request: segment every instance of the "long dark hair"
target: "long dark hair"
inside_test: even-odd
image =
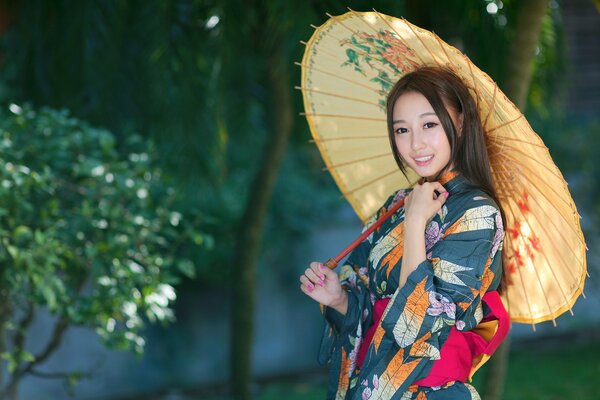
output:
[[[432,106],[447,136],[451,151],[450,161],[446,167],[453,165],[455,170],[461,174],[472,184],[478,187],[495,200],[499,206],[491,174],[490,165],[486,147],[484,132],[480,117],[474,100],[465,84],[455,73],[448,69],[437,67],[423,67],[403,76],[394,86],[388,94],[387,103],[387,120],[389,141],[395,159],[401,171],[406,175],[406,168],[405,163],[398,151],[395,142],[395,135],[393,127],[393,109],[396,102],[401,95],[408,92],[416,92],[422,94]],[[458,132],[446,108],[451,107],[457,112],[461,114],[463,119],[462,130]]]

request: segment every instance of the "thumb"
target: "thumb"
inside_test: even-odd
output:
[[[321,263],[319,266],[319,269],[327,278],[332,279],[337,279],[337,273],[332,269]]]
[[[444,193],[440,193],[440,194],[435,201],[439,206],[441,208],[442,206],[446,201],[449,195],[449,193],[447,192],[442,192]]]

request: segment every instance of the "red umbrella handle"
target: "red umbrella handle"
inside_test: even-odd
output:
[[[355,240],[334,258],[329,259],[324,265],[331,269],[335,269],[340,261],[345,257],[362,242],[374,231],[378,228],[393,214],[401,207],[404,205],[404,199],[402,199],[393,206],[384,214],[372,225],[366,230]]]

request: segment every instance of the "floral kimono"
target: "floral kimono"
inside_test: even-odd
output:
[[[330,308],[324,308],[326,323],[319,354],[320,364],[330,363],[330,375],[327,399],[480,399],[472,385],[458,381],[451,381],[437,387],[421,386],[414,383],[427,377],[453,327],[459,331],[467,332],[477,326],[488,308],[481,300],[486,292],[497,288],[501,279],[501,248],[503,240],[502,218],[496,203],[483,192],[469,183],[461,174],[449,173],[440,180],[450,195],[441,209],[426,226],[425,239],[427,257],[409,276],[405,285],[398,289],[403,250],[404,207],[400,209],[356,248],[340,271],[340,279],[348,294],[348,310],[345,316]],[[361,366],[357,366],[357,355],[366,330],[372,325],[375,301],[388,298],[388,302],[378,324]],[[390,197],[367,225],[371,225],[390,208],[408,194],[410,190],[400,190]]]

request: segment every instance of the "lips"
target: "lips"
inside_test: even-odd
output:
[[[413,158],[417,166],[425,166],[429,164],[433,158],[434,156],[432,155],[428,155],[430,156],[414,157]]]

